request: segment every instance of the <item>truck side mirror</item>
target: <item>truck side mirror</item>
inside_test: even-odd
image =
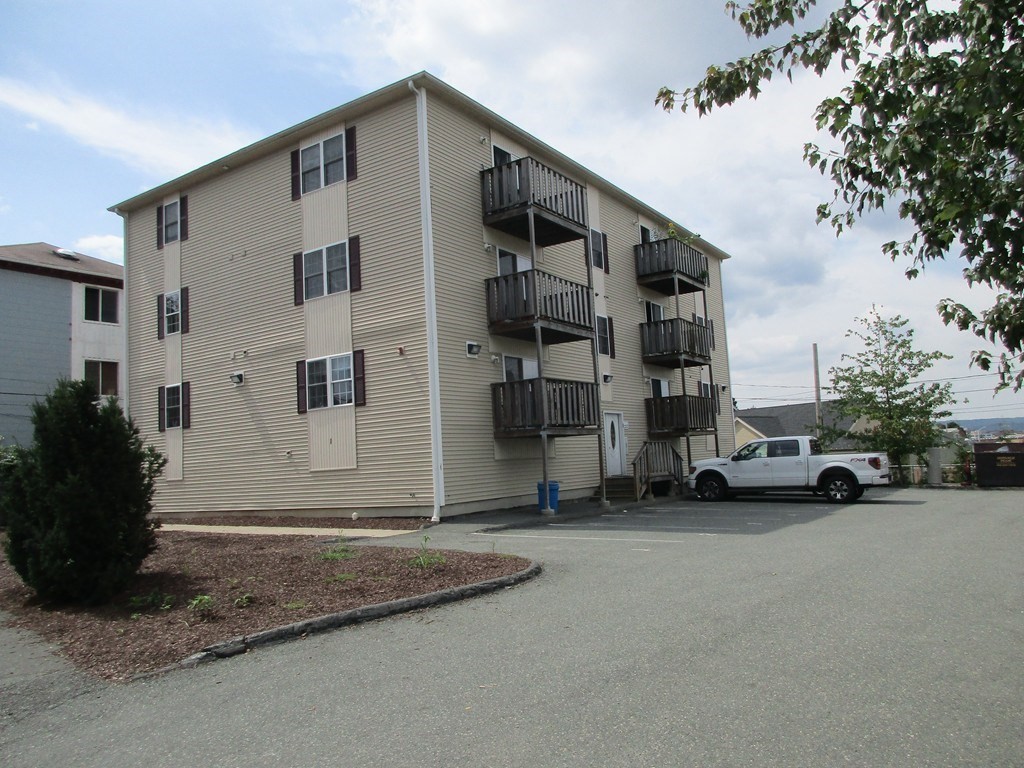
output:
[[[735,462],[740,460],[740,456],[737,454],[733,454],[730,460]]]

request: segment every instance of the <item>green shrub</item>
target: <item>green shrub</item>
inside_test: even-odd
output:
[[[152,448],[144,445],[136,427],[127,419],[114,399],[99,403],[94,387],[86,382],[61,380],[43,402],[33,405],[34,442],[30,448],[16,448],[13,461],[3,471],[0,505],[8,525],[6,551],[9,562],[25,583],[43,598],[59,601],[101,603],[126,586],[156,544],[156,522],[148,518],[154,486],[166,460]]]

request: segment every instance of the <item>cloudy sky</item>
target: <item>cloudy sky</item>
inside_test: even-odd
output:
[[[912,282],[878,248],[905,231],[896,216],[874,215],[838,240],[828,227],[814,224],[815,205],[830,198],[829,183],[802,161],[803,142],[814,139],[813,107],[843,84],[837,73],[772,83],[760,97],[699,119],[695,114],[666,114],[652,103],[660,85],[681,88],[696,82],[709,64],[726,62],[751,50],[751,44],[723,9],[724,0],[357,0],[339,1],[187,0],[165,3],[112,0],[4,0],[0,9],[0,244],[43,241],[121,262],[121,220],[106,208],[208,161],[420,70],[429,71],[733,255],[724,271],[733,394],[742,408],[813,400],[812,343],[818,343],[823,386],[828,386],[828,369],[859,346],[843,336],[874,304],[910,319],[919,349],[941,349],[955,358],[934,368],[928,378],[951,379],[958,394],[956,418],[1024,416],[1024,393],[991,395],[996,378],[969,367],[969,354],[979,340],[942,326],[933,308],[948,296],[982,309],[990,299],[982,289],[968,290],[955,260],[934,265]]]

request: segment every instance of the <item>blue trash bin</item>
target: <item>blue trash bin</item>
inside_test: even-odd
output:
[[[548,507],[557,513],[559,500],[559,489],[560,485],[558,481],[548,481]],[[538,506],[541,510],[545,509],[544,502],[544,486],[543,481],[537,483],[538,499]]]

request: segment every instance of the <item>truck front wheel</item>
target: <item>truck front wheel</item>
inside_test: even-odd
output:
[[[727,485],[725,480],[719,475],[715,473],[710,473],[703,476],[697,481],[696,490],[699,498],[703,501],[723,501],[726,497]]]
[[[821,486],[828,501],[834,503],[844,503],[851,502],[859,498],[859,487],[854,477],[844,473],[827,475],[822,482]]]

